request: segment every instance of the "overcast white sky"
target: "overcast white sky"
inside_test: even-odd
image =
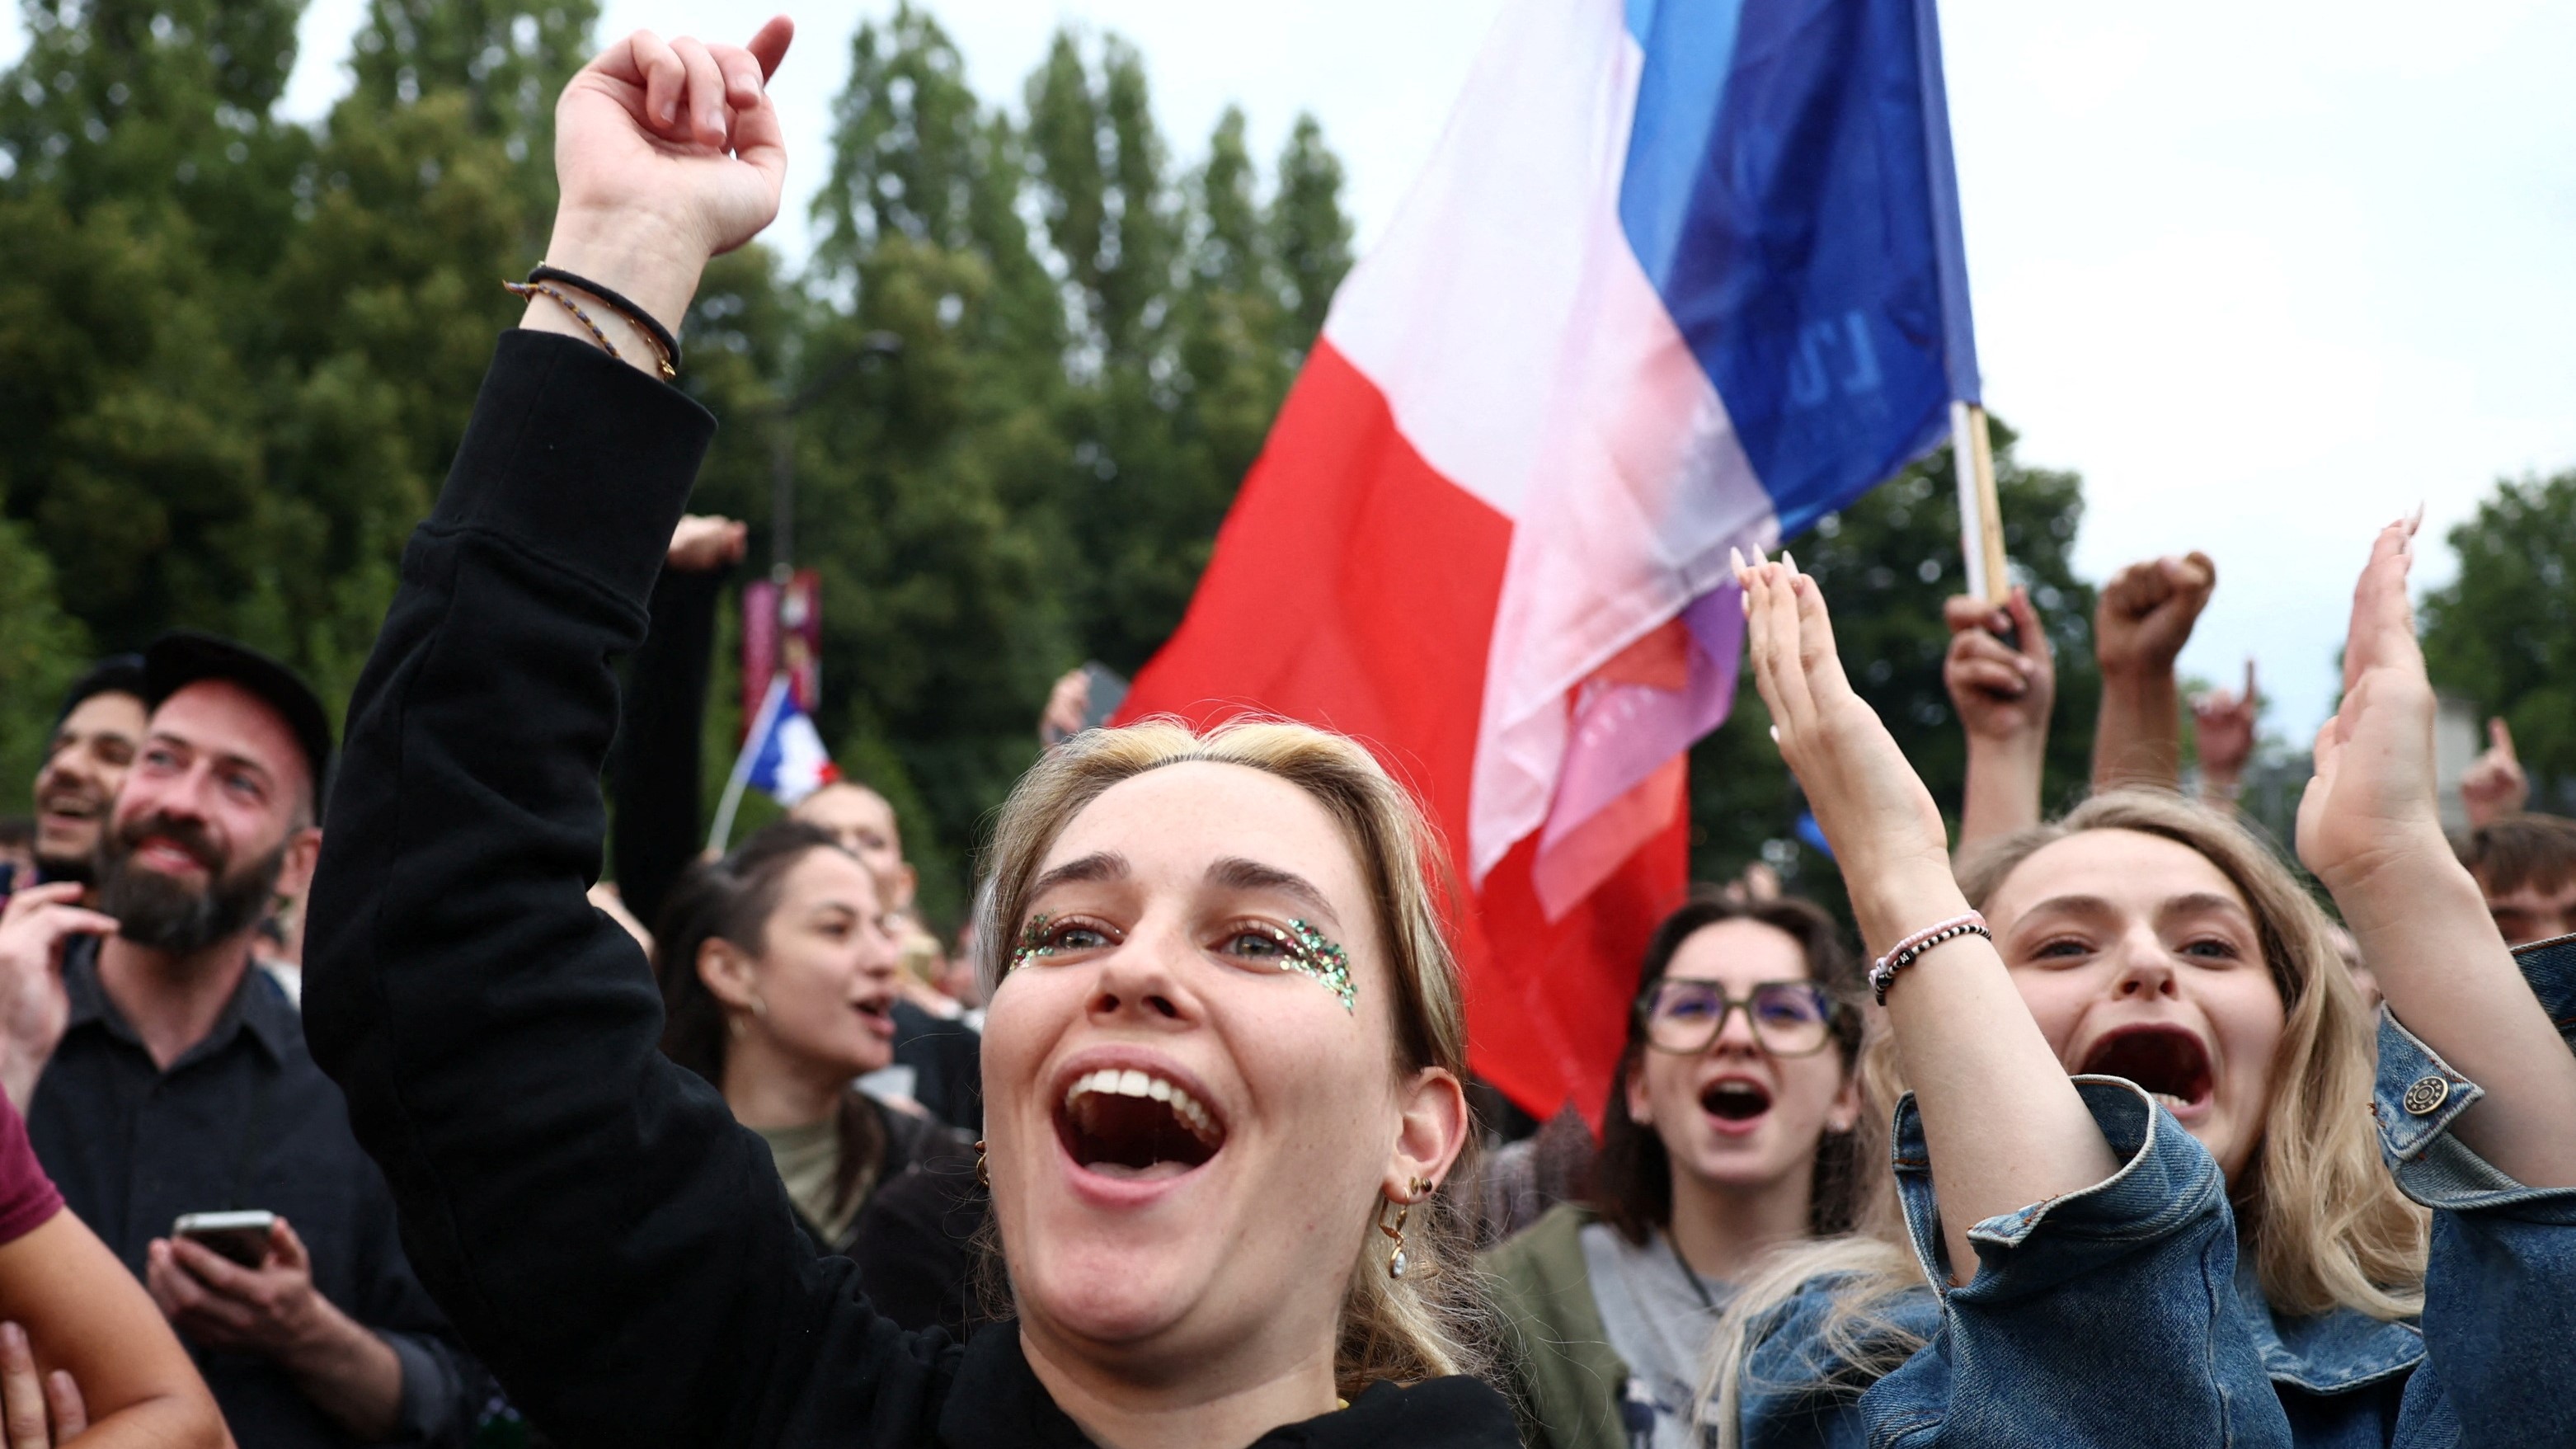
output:
[[[2374,527],[2424,501],[2431,536],[2465,516],[2498,476],[2576,466],[2576,120],[2564,81],[2576,59],[2576,7],[2559,0],[2457,0],[2436,10],[2392,0],[2169,0],[2155,7],[2067,5],[2046,0],[1951,0],[1942,16],[1987,401],[2022,432],[2026,459],[2084,473],[2090,509],[2077,560],[2096,579],[2134,557],[2200,547],[2218,559],[2222,583],[2183,666],[2220,680],[2257,658],[2279,730],[2302,740],[2328,709],[2351,580]],[[1257,153],[1273,156],[1298,110],[1313,109],[1348,168],[1363,248],[1385,224],[1430,147],[1500,0],[1276,0],[1260,7],[1193,0],[932,0],[988,99],[1013,101],[1060,21],[1122,32],[1141,47],[1176,156],[1193,160],[1225,103],[1246,108]],[[777,243],[801,256],[803,220],[856,21],[892,3],[790,3],[802,36],[776,86],[798,163]],[[359,0],[313,0],[287,109],[318,118],[341,91]],[[602,28],[734,35],[757,7],[714,0],[608,0]],[[23,47],[13,5],[0,20],[0,63]],[[2419,579],[2438,583],[2454,565],[2436,541]]]

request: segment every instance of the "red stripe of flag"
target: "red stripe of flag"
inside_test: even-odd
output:
[[[1382,394],[1327,342],[1319,340],[1219,534],[1214,554],[1180,629],[1136,678],[1118,720],[1168,713],[1202,726],[1250,709],[1305,721],[1361,739],[1422,801],[1451,849],[1453,888],[1466,892],[1461,864],[1488,646],[1511,537],[1511,521],[1434,471],[1401,434]],[[1656,921],[1680,899],[1686,879],[1687,814],[1679,814],[1580,905],[1551,924],[1540,909],[1529,875],[1535,840],[1523,840],[1471,895],[1453,933],[1467,979],[1472,1067],[1526,1109],[1545,1117],[1569,1100],[1596,1122],[1611,1082],[1640,955]]]

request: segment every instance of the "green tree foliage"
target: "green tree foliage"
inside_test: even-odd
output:
[[[1965,778],[1965,742],[1940,677],[1949,637],[1941,612],[1943,600],[1964,588],[1952,453],[1945,446],[1791,544],[1802,569],[1814,574],[1833,608],[1837,644],[1853,683],[1898,738],[1955,829]],[[2073,803],[2086,786],[2100,685],[2090,643],[2095,590],[2075,578],[2069,557],[2082,517],[2081,479],[2073,473],[2025,467],[2014,457],[2013,434],[1998,421],[1994,428],[1999,497],[2013,579],[2029,588],[2055,653],[2057,684],[2042,803],[2052,813]],[[1756,860],[1767,861],[1799,892],[1833,902],[1843,894],[1831,862],[1795,830],[1804,804],[1768,736],[1769,720],[1748,671],[1741,677],[1729,721],[1695,747],[1692,757],[1693,873],[1698,880],[1730,879]]]
[[[0,420],[13,442],[0,464],[0,516],[25,524],[52,564],[59,600],[100,647],[127,648],[178,622],[230,632],[299,664],[331,698],[349,687],[390,597],[401,539],[429,504],[497,332],[518,309],[495,281],[526,266],[550,208],[550,99],[578,59],[591,5],[374,5],[358,41],[358,83],[321,128],[281,121],[273,111],[293,65],[300,0],[166,0],[158,5],[21,0],[30,48],[0,83]],[[10,698],[14,718],[50,710],[50,702]]]
[[[87,662],[88,648],[84,629],[62,611],[54,595],[52,566],[23,526],[0,519],[0,780],[21,792],[40,766],[49,743],[53,707]],[[0,814],[21,813],[28,805],[24,793],[0,801]]]
[[[2500,481],[2495,494],[2447,536],[2460,564],[2456,579],[2423,599],[2423,645],[2433,682],[2472,698],[2483,711],[2504,717],[2512,729],[2518,754],[2535,781],[2534,807],[2576,813],[2576,470],[2548,477]]]
[[[819,241],[802,318],[784,324],[764,397],[812,395],[794,430],[797,561],[823,570],[826,632],[823,726],[850,772],[877,784],[906,809],[907,848],[923,868],[925,905],[934,916],[955,914],[978,824],[1034,755],[1034,713],[1054,675],[1089,656],[1132,672],[1178,623],[1221,521],[1310,340],[1275,239],[1318,237],[1314,278],[1347,266],[1337,167],[1309,121],[1291,148],[1303,179],[1266,205],[1238,113],[1221,120],[1202,165],[1177,173],[1154,123],[1142,61],[1124,41],[1062,33],[1024,89],[1020,115],[977,101],[951,40],[923,10],[902,6],[852,37],[850,81],[836,103],[832,172],[813,209]],[[719,440],[701,498],[764,523],[777,425],[747,393],[731,412],[707,391],[721,416],[764,418]],[[862,339],[888,333],[902,344],[893,356],[863,360]]]
[[[1339,160],[1324,144],[1320,126],[1310,114],[1299,117],[1279,164],[1278,196],[1270,219],[1271,242],[1282,272],[1286,300],[1297,321],[1295,336],[1300,354],[1319,335],[1333,294],[1351,265],[1352,229],[1338,202],[1344,174]]]
[[[722,420],[694,506],[752,520],[758,563],[776,542],[772,484],[782,460],[795,478],[794,559],[824,575],[824,729],[844,767],[897,802],[933,918],[956,918],[979,825],[1034,754],[1033,719],[1052,677],[1088,657],[1132,673],[1178,624],[1226,511],[1352,262],[1341,165],[1308,115],[1266,171],[1231,109],[1196,153],[1177,157],[1155,124],[1143,59],[1119,37],[1064,31],[1009,107],[980,101],[954,45],[927,11],[904,4],[856,30],[803,275],[758,245],[716,260],[689,316],[686,387]],[[495,284],[536,258],[551,206],[551,99],[590,44],[594,0],[369,0],[355,43],[352,89],[319,127],[277,119],[303,0],[20,0],[30,47],[0,82],[0,434],[0,790],[26,777],[59,688],[92,648],[130,648],[179,621],[232,632],[300,664],[335,698],[351,684],[392,590],[401,541],[432,498],[498,332],[521,307]],[[1856,677],[1954,809],[1962,749],[1939,686],[1940,598],[1956,587],[1956,533],[1946,452],[1822,525],[1799,550],[1833,596]],[[2058,639],[2061,683],[2049,789],[2062,800],[2082,777],[2095,698],[2086,635],[2092,600],[2065,563],[2081,508],[2075,479],[2015,465],[2000,448],[2009,545]],[[1695,864],[1712,876],[1770,857],[1813,890],[1831,876],[1792,836],[1798,805],[1747,684],[1732,722],[1694,752]],[[2489,692],[2545,743],[2558,657],[2544,651]],[[735,737],[739,614],[728,606],[710,739]],[[2508,519],[2497,536],[2536,550],[2536,531]]]

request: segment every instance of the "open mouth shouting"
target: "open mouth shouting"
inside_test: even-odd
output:
[[[2151,1024],[2120,1028],[2095,1043],[2075,1070],[2080,1072],[2125,1078],[2147,1091],[2178,1118],[2188,1123],[2206,1114],[2215,1087],[2208,1049],[2197,1035],[2179,1025]]]
[[[861,1018],[863,1024],[871,1034],[883,1040],[891,1041],[895,1033],[895,1024],[892,1014],[893,996],[889,994],[869,996],[851,1003],[853,1009]]]
[[[1753,1131],[1773,1107],[1773,1091],[1765,1084],[1750,1076],[1730,1075],[1716,1078],[1703,1087],[1699,1100],[1701,1108],[1717,1131],[1728,1134],[1741,1134]]]
[[[1140,1065],[1100,1065],[1076,1073],[1064,1088],[1053,1116],[1057,1134],[1065,1153],[1083,1173],[1124,1182],[1162,1182],[1185,1176],[1213,1159],[1225,1143],[1226,1127],[1214,1110],[1173,1072]]]

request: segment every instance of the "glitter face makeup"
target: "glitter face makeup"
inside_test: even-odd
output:
[[[1005,976],[1031,960],[1054,956],[1056,948],[1047,943],[1047,928],[1052,918],[1048,913],[1038,913],[1027,922],[1022,931],[1019,943],[1004,971]]]
[[[1290,921],[1290,939],[1281,942],[1290,952],[1284,968],[1308,975],[1334,993],[1348,1012],[1355,1012],[1355,989],[1346,952],[1343,947],[1325,937],[1304,919]]]
[[[1293,919],[1284,932],[1265,925],[1255,928],[1275,942],[1283,953],[1277,964],[1280,969],[1307,975],[1332,992],[1348,1012],[1356,1013],[1356,992],[1346,951],[1303,919]],[[1054,918],[1045,912],[1034,915],[1023,928],[1018,945],[1006,967],[1005,975],[1032,961],[1053,957],[1059,949],[1050,942],[1049,927]]]

